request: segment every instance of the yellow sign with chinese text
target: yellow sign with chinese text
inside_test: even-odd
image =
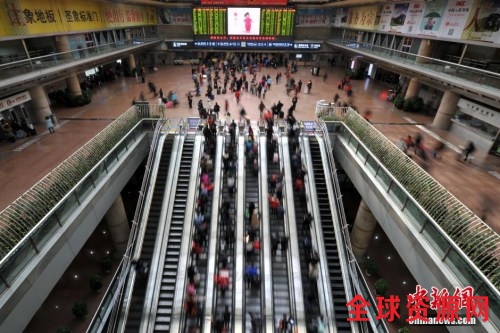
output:
[[[0,4],[4,10],[0,11],[0,37],[41,35],[47,34],[97,30],[111,28],[151,25],[158,24],[155,8],[121,4],[96,2],[80,0],[0,0]]]
[[[347,26],[350,28],[372,30],[376,28],[379,23],[381,10],[381,6],[368,6],[366,7],[354,7],[349,9],[347,21]]]

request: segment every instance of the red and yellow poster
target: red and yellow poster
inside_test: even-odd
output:
[[[43,34],[75,32],[85,30],[94,30],[119,27],[125,27],[149,25],[156,25],[158,22],[155,8],[112,3],[105,3],[80,0],[0,0],[0,4],[4,10],[0,11],[0,37],[39,35]]]

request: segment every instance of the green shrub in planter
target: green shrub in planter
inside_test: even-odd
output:
[[[422,98],[420,97],[416,97],[412,99],[411,104],[411,111],[416,113],[421,112],[424,106],[424,102]]]
[[[413,111],[412,110],[412,100],[410,97],[409,99],[405,99],[403,103],[403,110],[409,112]]]
[[[101,290],[103,285],[103,281],[101,276],[99,275],[92,275],[90,278],[89,283],[90,287],[92,290],[97,292]]]
[[[377,274],[378,268],[375,262],[372,257],[367,257],[365,260],[364,265],[366,274],[369,276]]]
[[[375,282],[375,290],[376,294],[381,296],[385,294],[388,288],[388,286],[387,281],[383,279],[380,279]]]
[[[88,313],[88,307],[86,303],[84,302],[78,301],[76,302],[75,302],[72,308],[72,312],[76,317],[80,319],[85,317]]]
[[[410,329],[406,327],[401,327],[403,328],[398,329],[398,333],[410,333]]]
[[[56,333],[72,333],[72,330],[68,327],[59,327],[56,331]]]
[[[110,273],[112,269],[112,262],[110,258],[108,257],[104,257],[101,262],[101,268],[104,273]]]
[[[400,95],[398,95],[394,100],[394,105],[396,108],[400,110],[403,109],[405,101],[404,97]]]

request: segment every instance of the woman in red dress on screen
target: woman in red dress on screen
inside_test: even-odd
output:
[[[245,31],[246,33],[250,33],[251,31],[251,26],[253,21],[250,17],[250,16],[249,12],[246,12],[244,16]]]

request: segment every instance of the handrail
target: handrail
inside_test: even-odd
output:
[[[498,288],[500,281],[499,261],[495,257],[500,241],[500,236],[475,215],[457,199],[410,159],[405,156],[397,147],[369,124],[360,120],[360,116],[355,111],[349,111],[342,122],[337,123],[342,126],[339,135],[347,141],[347,145],[355,146],[356,155],[361,155],[369,169],[375,173],[375,177],[382,177],[381,182],[388,186],[387,194],[401,202],[400,207],[402,213],[417,227],[436,253],[440,256],[440,260],[448,267],[463,284],[475,287],[475,293],[488,295],[490,304],[500,305],[500,292]],[[431,228],[433,233],[440,237],[440,244],[436,243],[423,232],[426,227]],[[490,322],[500,328],[500,319],[490,315]],[[471,269],[466,274],[474,274],[473,279],[465,275],[463,269],[464,265]],[[444,239],[446,244],[440,245]],[[413,212],[418,211],[418,216]],[[477,280],[482,282],[477,285]]]
[[[358,273],[357,262],[352,250],[348,226],[345,215],[344,207],[336,170],[335,163],[333,156],[333,151],[331,145],[328,131],[325,122],[320,119],[317,123],[319,128],[323,135],[326,148],[329,169],[333,179],[333,191],[334,191],[337,216],[339,220],[341,228],[340,229],[347,257],[347,264],[349,267],[350,282],[353,284],[352,289],[355,294],[365,294],[359,283],[360,279]],[[388,329],[384,320],[382,320],[375,324],[376,314],[371,307],[368,315],[370,319],[369,323],[372,327],[373,331],[388,332]],[[368,288],[365,288],[369,293],[370,298],[374,299]],[[361,276],[361,280],[365,282],[366,286],[366,282]],[[381,326],[381,331],[376,329]]]
[[[319,224],[320,214],[318,202],[310,197],[315,193],[317,193],[315,183],[314,172],[307,172],[304,177],[304,186],[309,190],[306,190],[307,205],[307,209],[311,214],[313,218],[311,240],[314,249],[316,247],[319,257],[319,272],[322,274],[318,276],[318,283],[321,288],[318,287],[318,302],[321,313],[324,317],[325,328],[327,332],[336,332],[333,303],[330,285],[328,280],[325,276],[329,270],[324,268],[327,263],[325,252],[319,250],[323,245],[324,243],[321,232],[315,227]],[[302,165],[306,165],[308,170],[312,170],[312,160],[311,156],[308,136],[303,133],[304,125],[303,127],[302,121],[299,125],[301,129],[300,139],[299,142],[302,153],[301,159]]]
[[[408,64],[409,63],[416,66],[432,70],[432,71],[452,74],[455,79],[461,79],[469,81],[498,90],[500,86],[500,73],[493,72],[442,60],[419,55],[389,48],[366,43],[360,43],[354,40],[330,39],[327,42],[345,47],[346,49],[355,48],[357,53],[361,50],[374,55],[378,52],[385,57],[395,54],[395,58],[400,59],[402,63]]]
[[[59,64],[70,63],[79,60],[85,61],[95,56],[99,56],[117,50],[131,48],[140,46],[144,44],[157,42],[162,40],[159,38],[152,37],[146,38],[123,41],[120,41],[93,46],[80,49],[54,53],[51,53],[46,55],[9,62],[0,64],[0,79],[6,79],[18,75],[20,71],[24,73],[29,72],[34,72],[44,68],[49,68]]]
[[[120,305],[123,299],[128,294],[123,290],[128,287],[126,283],[130,273],[131,261],[136,255],[137,249],[141,249],[146,225],[145,220],[147,216],[151,199],[152,191],[154,191],[154,183],[152,180],[154,170],[153,170],[155,162],[159,163],[159,159],[162,155],[157,155],[161,137],[164,132],[168,134],[170,127],[170,121],[166,119],[160,119],[157,123],[152,140],[150,151],[145,168],[145,172],[139,193],[139,197],[137,202],[126,251],[121,262],[121,266],[122,270],[118,276],[119,293],[113,297],[111,301],[104,306],[112,306],[113,310],[110,316],[111,320],[108,326],[108,331],[113,329],[117,323],[119,313]],[[135,271],[133,271],[131,281],[135,280]],[[92,322],[88,330],[88,333],[92,328]],[[147,212],[145,209],[147,204]],[[105,294],[104,298],[108,297]]]
[[[301,333],[306,331],[307,325],[305,313],[303,294],[303,283],[301,275],[299,245],[297,234],[297,227],[293,195],[294,188],[293,188],[291,167],[290,162],[290,154],[288,145],[287,128],[286,123],[282,124],[278,123],[278,132],[279,130],[278,140],[279,160],[280,170],[284,170],[284,174],[289,176],[282,180],[282,191],[283,195],[282,204],[284,208],[284,221],[285,231],[288,231],[291,255],[285,257],[287,261],[290,299],[290,309],[292,317],[296,320],[294,329]],[[285,146],[282,141],[286,142]],[[293,234],[291,230],[294,230]]]
[[[226,148],[225,146],[226,134],[223,126],[218,126],[216,141],[217,143],[215,157],[213,163],[213,168],[214,172],[213,179],[214,187],[212,191],[212,202],[210,228],[210,233],[208,238],[207,255],[207,259],[205,301],[205,319],[207,323],[209,317],[211,322],[215,322],[217,315],[216,311],[217,297],[217,289],[215,285],[214,277],[219,274],[218,262],[220,254],[217,247],[222,240],[221,230],[220,215],[221,196],[223,189],[223,179],[225,178],[224,169],[221,164],[222,158]],[[204,324],[203,331],[208,333],[212,331],[212,327],[206,323]]]

